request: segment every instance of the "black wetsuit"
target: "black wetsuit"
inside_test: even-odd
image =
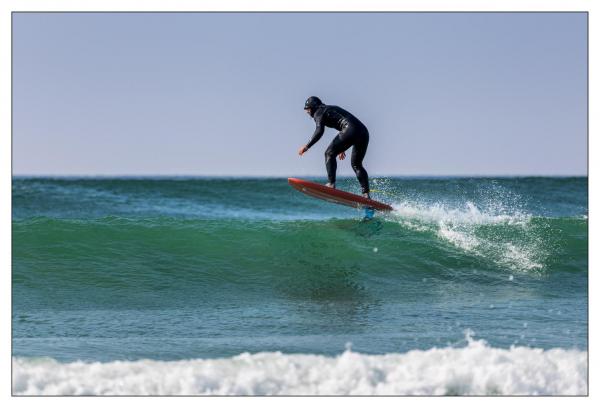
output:
[[[363,193],[369,193],[368,173],[363,167],[362,162],[367,150],[369,139],[369,133],[365,125],[349,112],[337,106],[323,104],[316,109],[313,116],[316,124],[316,128],[312,137],[306,146],[308,149],[322,137],[326,126],[340,131],[325,151],[325,160],[329,183],[335,184],[336,180],[336,173],[337,165],[336,156],[342,152],[353,146],[351,158],[351,165],[361,186]]]

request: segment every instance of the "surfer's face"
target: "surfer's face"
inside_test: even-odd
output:
[[[311,110],[310,108],[305,108],[307,109],[304,109],[307,114],[312,117]]]

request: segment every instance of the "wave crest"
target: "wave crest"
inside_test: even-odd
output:
[[[518,209],[501,205],[495,202],[495,206],[488,208],[481,208],[469,201],[453,206],[442,203],[415,203],[406,201],[394,204],[394,211],[389,218],[404,227],[417,232],[430,232],[439,239],[450,244],[464,253],[489,261],[502,269],[525,272],[540,272],[545,269],[548,259],[552,252],[552,233],[550,232],[549,219],[537,218]]]

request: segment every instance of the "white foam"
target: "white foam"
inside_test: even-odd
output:
[[[231,358],[186,360],[165,362],[150,360],[130,362],[119,361],[104,363],[60,363],[51,359],[13,358],[13,394],[28,395],[451,395],[487,395],[492,394],[515,395],[584,395],[588,393],[587,372],[587,351],[556,349],[545,350],[523,347],[513,347],[509,349],[491,348],[483,340],[474,341],[469,338],[467,346],[460,348],[449,347],[410,351],[402,354],[366,355],[348,350],[340,355],[333,357],[304,354],[285,354],[277,352],[245,353]]]
[[[504,243],[502,246],[503,250],[502,252],[503,258],[502,260],[507,267],[513,270],[538,270],[543,268],[543,264],[536,261],[536,255],[539,250],[536,246],[533,249],[524,247],[518,247],[511,243]]]
[[[495,214],[482,211],[472,202],[467,201],[462,208],[452,207],[442,203],[425,204],[406,202],[400,202],[393,204],[394,214],[404,218],[417,219],[426,222],[432,222],[437,223],[442,222],[447,223],[479,225],[504,223],[509,224],[520,224],[528,221],[531,217],[516,211],[514,214],[505,214],[501,213]]]
[[[438,237],[465,252],[480,257],[485,258],[504,268],[514,271],[538,271],[544,268],[543,260],[546,253],[543,246],[531,232],[529,223],[531,216],[516,210],[509,214],[506,209],[497,203],[495,207],[496,212],[480,210],[474,203],[466,201],[463,206],[452,207],[442,203],[427,204],[404,202],[395,204],[392,217],[397,217],[397,221],[405,227],[420,232],[431,231]],[[529,239],[525,242],[508,241],[500,235],[485,236],[485,232],[479,232],[479,227],[486,225],[503,225],[518,229]]]
[[[463,249],[468,252],[473,252],[477,253],[476,248],[480,245],[480,241],[470,230],[462,231],[454,227],[443,222],[439,222],[439,228],[437,235],[441,238],[446,240],[458,247]]]

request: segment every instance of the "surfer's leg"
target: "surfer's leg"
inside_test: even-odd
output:
[[[369,190],[368,174],[362,163],[366,153],[368,145],[369,140],[369,136],[367,131],[366,131],[358,137],[357,137],[352,150],[351,161],[352,167],[361,186],[362,192],[368,198],[370,189]]]
[[[335,187],[337,165],[336,156],[340,153],[348,149],[352,144],[349,140],[345,140],[341,138],[339,133],[332,141],[328,147],[325,152],[325,161],[328,178],[328,185]]]

